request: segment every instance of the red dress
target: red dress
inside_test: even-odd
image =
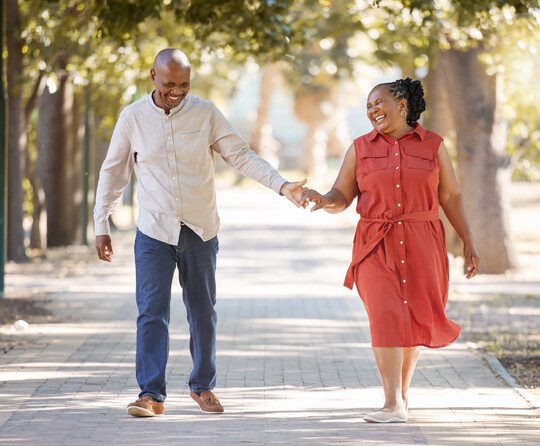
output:
[[[438,215],[439,202],[438,198],[439,170],[437,152],[443,138],[417,124],[415,129],[398,140],[375,130],[354,140],[356,155],[356,176],[360,193],[356,209],[360,215],[353,246],[353,258],[345,280],[345,286],[352,288],[354,283],[365,305],[369,320],[373,347],[409,347],[421,345],[434,348],[450,345],[460,335],[460,327],[445,316],[445,308],[448,296],[449,267],[443,226]]]

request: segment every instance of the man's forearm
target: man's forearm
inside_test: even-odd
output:
[[[269,163],[247,147],[246,147],[239,150],[233,155],[224,158],[226,162],[239,172],[242,174],[279,193],[286,181]]]

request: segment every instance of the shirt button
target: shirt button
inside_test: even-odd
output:
[[[407,304],[409,302],[405,300],[405,301],[402,302],[405,304]]]
[[[396,169],[397,171],[399,168],[399,166],[397,166]]]
[[[400,186],[400,184],[396,184],[396,188],[399,188]]]
[[[397,140],[395,143],[396,144],[398,144]]]
[[[404,264],[405,262],[405,260],[401,260],[401,263]]]
[[[174,157],[169,157],[169,160],[172,160],[173,158]]]
[[[397,223],[400,225],[403,223],[400,221]],[[402,243],[403,243],[403,242],[402,241]]]
[[[405,283],[406,283],[406,279],[403,279],[402,282]]]
[[[172,179],[175,180],[175,177],[173,175]]]
[[[178,201],[180,199],[177,197],[175,197],[175,200]]]
[[[395,153],[395,156],[398,156],[398,153]]]
[[[400,207],[401,207],[401,203],[398,203],[397,206]]]
[[[401,239],[400,244],[404,244],[404,241],[402,240]]]

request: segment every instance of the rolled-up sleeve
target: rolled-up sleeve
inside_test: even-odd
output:
[[[263,185],[279,193],[283,184],[287,182],[269,163],[256,154],[242,138],[238,134],[227,120],[213,103],[210,118],[210,125],[209,140],[211,148],[223,158],[226,163],[242,174],[251,178]]]
[[[96,193],[94,212],[94,229],[95,235],[106,235],[110,234],[110,229],[108,218],[114,211],[118,201],[129,181],[133,170],[133,159],[130,140],[131,127],[124,110],[120,115],[115,127],[106,156],[101,168]]]

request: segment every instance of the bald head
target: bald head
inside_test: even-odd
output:
[[[151,70],[151,79],[155,87],[152,97],[156,105],[169,113],[172,108],[179,106],[189,92],[190,86],[190,64],[188,58],[182,51],[175,49],[164,49],[158,53],[155,59],[153,68]]]
[[[177,49],[172,48],[168,48],[160,51],[156,56],[154,63],[154,69],[165,68],[174,65],[183,70],[189,71],[191,67],[188,59],[185,53]]]

